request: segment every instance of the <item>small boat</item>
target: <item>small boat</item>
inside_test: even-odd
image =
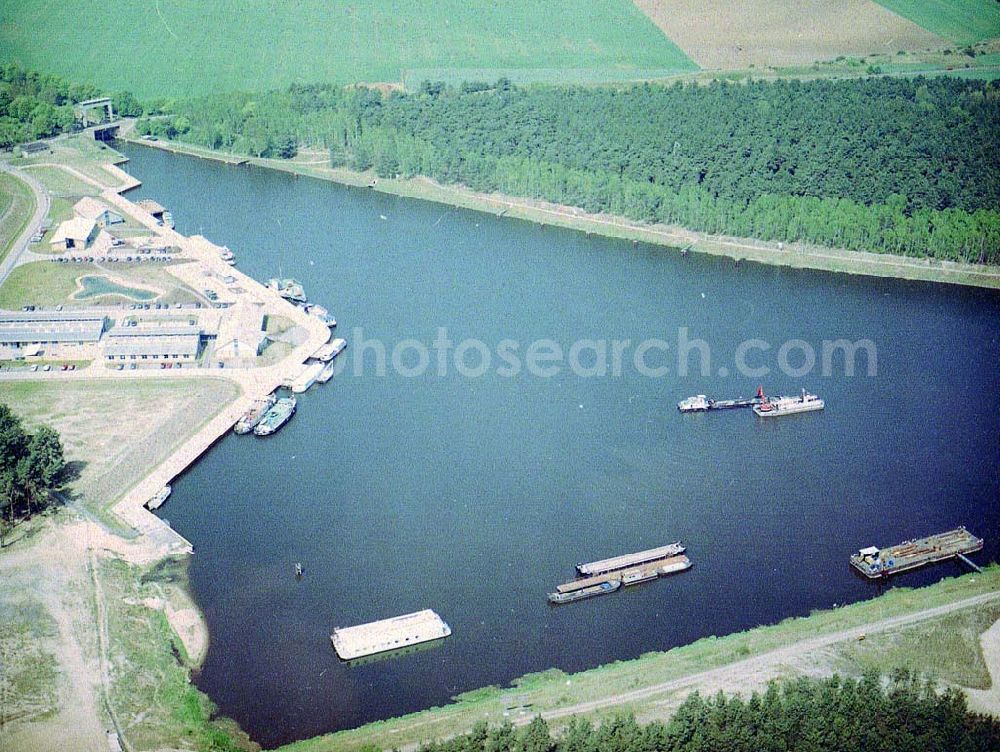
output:
[[[274,405],[277,399],[276,395],[271,394],[255,403],[240,419],[234,426],[234,432],[241,435],[247,434],[251,432],[261,420],[266,412]]]
[[[170,229],[174,229],[175,225],[174,219],[172,213],[169,211],[164,211],[162,215],[162,219],[163,225]]]
[[[588,598],[613,592],[617,590],[621,587],[622,583],[617,580],[604,582],[597,585],[565,593],[555,592],[547,594],[548,599],[551,603],[558,604],[570,603]]]
[[[324,365],[323,369],[316,378],[316,383],[324,384],[328,382],[333,376],[335,368],[335,363],[331,361]]]
[[[319,314],[318,318],[331,329],[335,328],[337,326],[337,322],[334,317],[328,314],[320,315]]]
[[[311,303],[304,306],[305,311],[312,315],[319,317],[326,315],[329,313],[327,309],[321,305],[315,303]]]
[[[295,303],[305,303],[307,299],[302,285],[296,280],[289,278],[283,279],[273,278],[267,281],[267,287],[274,290],[283,298]]]
[[[706,395],[701,394],[690,397],[678,402],[677,406],[679,411],[683,413],[689,412],[708,411],[712,404]]]
[[[313,358],[325,363],[330,361],[340,353],[346,347],[347,343],[345,339],[341,338],[336,338],[331,341],[318,348],[313,354]]]
[[[303,568],[301,563],[297,562],[295,566],[295,571],[296,577],[302,577],[303,573]]]
[[[296,410],[297,402],[294,397],[285,397],[277,400],[272,407],[268,409],[260,421],[253,430],[255,435],[260,436],[267,436],[273,434],[283,426],[292,416]]]
[[[825,402],[817,396],[802,389],[800,397],[777,397],[772,399],[763,396],[761,402],[753,406],[754,413],[761,417],[781,416],[825,409]]]
[[[147,509],[154,510],[160,507],[167,499],[170,495],[172,490],[170,485],[166,485],[145,503]]]
[[[316,381],[321,373],[324,369],[324,364],[321,362],[313,362],[308,364],[295,380],[291,383],[291,390],[295,393],[302,393],[308,390]]]

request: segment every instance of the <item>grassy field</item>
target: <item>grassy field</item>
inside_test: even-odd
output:
[[[53,196],[67,197],[96,196],[101,191],[96,187],[59,168],[45,165],[41,166],[26,165],[25,168],[46,187]]]
[[[157,300],[168,304],[193,302],[197,299],[194,293],[175,277],[168,273],[163,265],[151,263],[119,263],[106,270],[94,263],[57,263],[49,261],[38,261],[16,266],[0,289],[0,309],[18,309],[25,305],[31,305],[51,307],[59,304],[80,306],[99,305],[120,302],[128,303],[132,300],[112,295],[77,299],[73,296],[79,288],[77,280],[81,277],[90,275],[111,276],[114,281],[125,286],[133,286],[163,293]]]
[[[15,268],[0,289],[0,309],[16,310],[25,305],[52,306],[65,303],[77,288],[76,278],[88,274],[99,273],[99,269],[93,264],[60,264],[47,261],[39,261],[21,265]]]
[[[0,173],[0,261],[6,256],[16,239],[24,230],[35,210],[35,201],[33,193],[28,185],[22,180],[8,173]]]
[[[45,382],[44,378],[33,381],[0,382],[0,401],[11,405],[29,427],[43,421],[59,431],[68,458],[79,477],[71,484],[71,490],[96,512],[106,509],[150,470],[165,459],[183,439],[192,434],[200,424],[211,418],[237,395],[237,387],[229,382],[215,379],[155,380],[84,380],[69,382]],[[142,422],[123,420],[123,416],[143,416]]]
[[[888,674],[895,668],[902,667],[929,674],[941,681],[976,689],[988,689],[991,685],[991,678],[980,648],[980,636],[1000,618],[1000,604],[993,604],[974,611],[957,613],[889,633],[874,635],[861,642],[844,643],[835,652],[845,662],[837,667],[842,672],[857,673],[870,668]]]
[[[628,0],[552,0],[542,3],[525,0],[439,0],[433,3],[402,0],[392,3],[360,3],[349,0],[297,0],[277,5],[266,0],[221,0],[211,3],[159,0],[153,4],[111,0],[98,8],[85,0],[69,0],[56,4],[43,0],[25,0],[0,6],[0,46],[6,59],[112,89],[127,89],[143,97],[176,96],[234,89],[259,90],[300,82],[400,81],[403,68],[594,69],[596,81],[603,75],[631,69],[694,69],[695,65]],[[70,37],[87,43],[53,43]]]
[[[46,642],[55,635],[56,627],[55,622],[35,595],[28,592],[14,592],[10,589],[2,589],[0,593],[0,664],[7,669],[0,674],[0,729],[9,722],[30,720],[52,712],[57,703],[58,674],[55,656],[47,649]]]
[[[965,45],[1000,36],[1000,4],[994,0],[875,0],[881,5],[926,29],[959,45]]]

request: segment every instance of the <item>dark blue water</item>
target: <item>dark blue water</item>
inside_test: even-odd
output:
[[[564,371],[553,378],[498,376],[496,357],[486,376],[465,379],[451,364],[446,376],[353,375],[352,368],[303,396],[297,416],[271,440],[231,436],[221,441],[177,483],[163,513],[195,546],[190,582],[211,626],[211,648],[197,684],[265,746],[440,704],[460,692],[554,666],[573,671],[875,595],[876,586],[854,575],[846,562],[850,552],[964,524],[988,540],[979,562],[998,558],[1000,432],[996,371],[1000,356],[1000,294],[972,289],[776,268],[625,243],[247,167],[235,168],[132,146],[128,169],[145,183],[133,197],[152,196],[172,210],[181,233],[200,233],[235,250],[241,269],[261,280],[281,272],[302,280],[310,297],[331,308],[356,357],[358,333],[391,346],[410,337],[430,344],[441,326],[455,343],[472,336],[492,346],[507,337],[522,344],[549,337],[568,349],[578,338],[640,341],[661,337],[672,350],[649,354],[650,365],[670,365],[670,375],[654,379],[637,373],[628,350],[621,375],[585,378]],[[551,608],[544,595],[580,562],[678,540],[686,542],[695,567],[684,574],[570,606]],[[429,607],[449,621],[455,634],[434,650],[356,668],[340,665],[328,642],[331,629]],[[744,411],[682,417],[673,405],[688,394],[750,395],[760,381],[773,393],[808,387],[827,399],[826,411],[766,422]],[[820,346],[822,340],[869,338],[877,348],[877,373],[845,376],[842,369],[794,378],[778,371],[776,350],[791,338]],[[679,377],[676,349],[681,327],[711,347],[710,371]],[[747,358],[774,371],[761,379],[738,375],[733,353],[748,338],[766,339],[773,349]],[[897,578],[895,584],[919,586],[962,571],[950,563]],[[307,570],[300,583],[292,575],[296,560]]]

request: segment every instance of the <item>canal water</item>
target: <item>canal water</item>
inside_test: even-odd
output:
[[[973,289],[777,268],[623,242],[253,168],[227,166],[141,147],[126,147],[128,170],[144,183],[131,197],[151,196],[172,210],[181,233],[200,233],[236,252],[240,269],[261,280],[280,274],[301,280],[310,298],[329,307],[350,344],[342,374],[304,394],[294,420],[271,439],[226,436],[179,480],[161,513],[195,545],[189,578],[211,630],[211,647],[196,684],[261,743],[269,746],[449,702],[452,695],[552,667],[573,671],[874,596],[878,586],[853,574],[846,557],[861,546],[886,544],[964,524],[988,541],[978,562],[994,561],[1000,551],[1000,403],[995,378],[1000,356],[1000,294]],[[572,576],[575,563],[678,541],[686,543],[695,566],[686,573],[568,606],[549,607],[545,592]],[[431,607],[453,628],[453,636],[432,649],[369,665],[344,666],[330,648],[331,629]],[[522,361],[533,341],[551,340],[567,351],[579,340],[607,340],[630,341],[618,374],[579,376],[566,365],[554,375],[508,374],[494,348],[505,338],[516,342]],[[786,395],[806,387],[826,398],[826,411],[767,421],[744,410],[681,416],[674,404],[688,395],[751,396],[758,385]],[[431,348],[425,374],[415,342],[397,352],[400,369],[391,368],[391,350],[406,339],[430,346],[442,326],[455,344],[475,337],[492,351],[485,374],[479,345],[464,346],[465,375]],[[875,357],[860,353],[851,377],[837,357],[829,374],[821,372],[822,341],[870,339]],[[895,585],[919,586],[962,571],[952,562],[897,578]],[[367,368],[354,372],[360,339],[384,344],[389,364],[377,374],[375,345],[365,351]],[[764,377],[741,374],[736,355],[749,340],[762,340],[746,351],[747,366],[771,368]],[[707,372],[690,342],[697,338],[711,351]],[[808,344],[818,364],[804,377],[791,372],[806,363]],[[596,366],[597,352],[582,348],[580,366]],[[681,377],[677,351],[688,348],[688,375]],[[649,340],[643,366],[637,369],[633,350]],[[792,350],[782,371],[778,350],[794,339]]]

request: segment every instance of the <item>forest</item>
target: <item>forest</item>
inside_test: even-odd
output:
[[[63,447],[58,433],[50,427],[41,426],[33,433],[27,431],[20,420],[6,404],[0,403],[0,547],[3,546],[5,531],[13,527],[17,518],[24,518],[45,508],[48,504],[49,492],[59,486],[65,471]]]
[[[425,744],[421,752],[723,752],[984,752],[1000,749],[1000,724],[990,718],[969,713],[962,691],[952,688],[940,693],[931,682],[902,669],[886,680],[873,673],[856,680],[836,676],[825,679],[802,678],[779,685],[772,683],[764,694],[755,693],[745,699],[720,693],[707,700],[696,693],[689,696],[670,720],[642,725],[625,715],[604,722],[596,728],[586,719],[575,718],[555,737],[540,716],[519,730],[508,722],[496,728],[480,722],[470,733],[448,741]]]
[[[58,76],[26,70],[16,63],[0,64],[0,150],[14,145],[71,131],[77,125],[72,105],[77,102],[106,95],[92,85],[72,83]],[[122,91],[112,97],[113,107],[118,114],[137,116],[143,114],[143,108],[131,94]]]
[[[598,87],[515,86],[504,80],[453,87],[427,82],[414,93],[327,85],[299,86],[257,95],[236,93],[175,101],[167,118],[140,120],[140,131],[254,156],[291,158],[301,146],[328,148],[332,164],[389,176],[425,175],[442,183],[566,204],[644,222],[663,222],[712,233],[980,263],[1000,263],[1000,90],[995,83],[947,78],[873,78],[845,81],[786,81]]]

